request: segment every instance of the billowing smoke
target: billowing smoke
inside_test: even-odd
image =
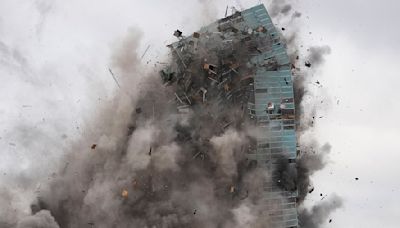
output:
[[[306,56],[307,61],[306,62],[306,66],[311,66],[318,67],[322,64],[323,64],[325,60],[324,56],[325,56],[331,53],[331,50],[329,46],[325,45],[326,46],[313,46],[309,48],[309,53],[307,57]]]
[[[48,210],[41,210],[35,214],[27,217],[18,222],[17,228],[59,228],[59,226],[56,222]]]
[[[292,5],[291,1],[285,0],[273,0],[270,5],[269,7],[269,11],[268,11],[271,16],[271,17],[275,17],[281,14],[284,16],[287,16],[290,12],[292,9]]]
[[[297,163],[297,167],[298,173],[297,180],[299,196],[299,202],[301,203],[305,198],[308,193],[312,192],[313,186],[311,182],[310,177],[316,172],[324,168],[328,161],[328,156],[330,152],[331,148],[330,144],[327,143],[320,147],[317,146],[319,145],[315,142],[304,145],[301,149],[302,153],[299,156]]]
[[[229,76],[242,75],[247,66],[240,66],[235,63],[248,61],[243,45],[233,43],[231,49],[222,51],[230,58],[223,61],[215,52],[225,41],[219,34],[206,34],[211,41],[196,46],[201,54],[185,63],[171,45],[173,56],[170,65],[173,69],[177,63],[190,69],[191,75],[179,74],[176,69],[162,71],[163,81],[158,76],[142,69],[137,51],[141,37],[140,31],[131,28],[126,37],[115,50],[111,60],[110,72],[120,86],[112,101],[95,115],[87,124],[82,138],[74,143],[67,152],[59,172],[53,178],[48,186],[42,186],[31,206],[31,214],[25,217],[11,213],[0,215],[0,226],[5,227],[40,227],[44,228],[67,227],[195,227],[273,227],[269,217],[264,212],[277,205],[261,203],[263,184],[277,174],[280,180],[278,187],[290,191],[299,190],[299,202],[303,201],[311,184],[310,175],[324,167],[326,161],[323,155],[329,153],[330,147],[314,145],[319,154],[305,148],[300,156],[296,167],[285,158],[273,174],[259,168],[257,163],[246,158],[245,154],[254,148],[254,139],[259,133],[253,123],[247,118],[244,104],[252,99],[249,89],[253,82],[250,78],[227,81],[213,77],[215,71],[227,71]],[[300,217],[305,227],[318,227],[330,212],[341,205],[324,202],[310,211],[304,210]],[[276,1],[270,15],[288,15],[293,7],[285,1]],[[321,55],[330,53],[327,48],[311,49],[308,60],[317,66],[323,62]],[[296,106],[300,106],[303,96],[306,92],[304,80],[295,79]],[[2,194],[0,200],[7,197],[6,193]],[[250,51],[258,51],[256,46]]]
[[[296,11],[292,14],[292,18],[300,18],[302,15],[302,13],[297,11]]]
[[[317,228],[332,222],[332,220],[329,216],[330,214],[343,206],[343,202],[341,198],[336,195],[332,195],[332,196],[325,200],[320,202],[315,205],[310,209],[301,209],[299,213],[299,218],[301,222],[302,220],[301,227],[312,228]]]
[[[139,59],[136,51],[140,38],[140,32],[131,29],[127,37],[116,50],[112,58],[112,69],[121,86],[120,92],[116,95],[112,103],[97,115],[88,126],[82,139],[74,144],[64,160],[64,165],[48,186],[42,188],[31,208],[33,214],[18,222],[18,227],[133,227],[212,227],[260,227],[268,224],[268,218],[262,215],[265,206],[259,204],[262,190],[262,184],[270,177],[243,156],[255,133],[242,116],[241,103],[217,106],[217,99],[207,96],[207,102],[196,101],[196,96],[189,96],[193,103],[198,103],[184,113],[178,112],[175,104],[179,99],[176,88],[163,85],[158,75],[149,74],[139,80],[143,73],[139,66]],[[215,92],[209,89],[208,94]]]
[[[323,169],[329,161],[329,157],[328,156],[332,147],[327,143],[320,147],[319,147],[317,141],[304,143],[300,148],[300,153],[297,160],[296,165],[288,162],[287,158],[283,157],[280,159],[277,167],[275,171],[279,177],[280,181],[280,185],[284,190],[289,191],[293,191],[297,190],[298,194],[297,202],[301,204],[304,200],[307,195],[312,192],[314,188],[310,178],[316,172]]]

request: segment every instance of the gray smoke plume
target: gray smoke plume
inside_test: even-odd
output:
[[[302,146],[301,151],[303,152],[299,156],[297,163],[297,168],[298,172],[297,179],[297,183],[299,195],[298,199],[300,203],[304,200],[306,196],[309,192],[312,187],[313,189],[311,182],[310,177],[316,172],[324,168],[328,161],[328,156],[330,152],[331,148],[330,144],[327,143],[320,147],[318,145],[315,141],[313,142]]]
[[[292,18],[300,18],[302,15],[302,13],[297,11],[296,11],[292,14]]]
[[[31,216],[29,216],[25,218],[18,223],[17,228],[59,228],[59,225],[57,224],[52,216],[49,211],[45,210],[42,210]]]
[[[309,48],[309,53],[306,57],[307,62],[311,64],[311,67],[318,67],[322,64],[323,64],[325,60],[325,56],[331,53],[331,49],[329,46],[325,45],[326,46],[314,46]]]
[[[201,18],[201,22],[207,24],[212,22],[217,19],[217,16],[219,11],[217,7],[215,6],[215,2],[212,0],[197,0],[197,1],[200,5]]]
[[[174,102],[176,90],[172,87],[164,87],[157,75],[149,74],[139,81],[139,76],[146,74],[139,68],[139,60],[136,50],[139,43],[140,35],[137,30],[130,30],[127,38],[123,40],[112,57],[112,67],[121,85],[121,92],[116,94],[109,107],[104,108],[86,127],[85,133],[80,141],[73,144],[64,161],[64,165],[48,186],[42,187],[31,209],[33,215],[20,220],[18,227],[34,227],[44,223],[48,227],[184,227],[262,227],[268,224],[268,218],[262,214],[266,207],[259,204],[261,195],[263,181],[267,180],[268,176],[244,157],[244,152],[255,133],[251,131],[250,123],[246,123],[242,117],[243,111],[236,106],[227,106],[221,111],[215,100],[209,99],[207,105],[194,105],[193,110],[185,114],[178,113]]]
[[[327,143],[320,147],[319,148],[316,140],[311,143],[302,143],[300,150],[301,152],[298,156],[296,164],[292,163],[289,163],[287,158],[283,157],[280,159],[277,167],[275,171],[279,177],[280,181],[280,187],[287,191],[293,191],[298,190],[298,195],[297,202],[301,204],[312,188],[313,188],[310,177],[316,172],[324,168],[329,161],[328,156],[332,147]]]
[[[269,6],[269,11],[268,11],[271,17],[276,17],[281,14],[281,15],[286,16],[289,14],[292,9],[292,5],[290,1],[286,0],[273,0]]]
[[[13,196],[11,192],[6,188],[2,187],[0,190],[0,227],[4,227],[6,228],[10,227],[15,226],[15,222],[17,221],[17,214],[12,210]]]
[[[328,218],[330,214],[339,208],[343,207],[343,202],[341,198],[336,195],[333,195],[326,200],[319,203],[311,208],[310,210],[306,209],[302,209],[299,213],[299,218],[301,222],[301,224],[300,222],[301,227],[310,228],[316,228],[320,227],[325,224],[332,222],[332,220]]]
[[[43,186],[31,207],[31,215],[24,216],[10,213],[0,215],[0,224],[5,227],[97,227],[101,228],[118,227],[223,227],[263,227],[270,226],[269,216],[264,213],[267,209],[276,207],[272,204],[261,204],[264,181],[270,181],[272,173],[266,173],[243,155],[251,147],[257,134],[253,123],[244,118],[244,105],[251,97],[246,91],[253,81],[231,81],[224,87],[219,89],[232,94],[228,99],[234,99],[235,103],[220,104],[220,99],[211,99],[220,92],[203,86],[208,77],[193,77],[189,83],[196,91],[189,96],[174,84],[166,88],[159,77],[142,69],[137,49],[140,43],[141,33],[135,29],[130,29],[126,38],[115,48],[110,67],[121,87],[110,102],[87,122],[81,139],[72,144],[67,152],[59,172],[54,175],[48,186]],[[292,164],[281,163],[276,172],[282,181],[279,187],[292,191],[299,188],[301,202],[304,198],[310,183],[309,177],[326,164],[323,156],[305,151],[299,158],[297,170]],[[235,58],[220,64],[211,47],[219,47],[222,42],[220,35],[207,34],[212,42],[197,47],[202,54],[191,60],[196,63],[214,63],[231,68],[229,74],[235,75]],[[284,1],[274,1],[276,5],[270,15],[288,15],[292,7]],[[298,106],[306,90],[303,81],[295,81],[295,92]],[[322,213],[317,219],[303,214],[303,224],[319,224],[326,214]],[[178,76],[164,71],[167,84],[190,77],[185,75]],[[238,59],[245,58],[246,52],[240,44],[232,47]],[[191,68],[191,72],[199,72],[194,76],[206,75],[203,69]],[[181,56],[175,55],[171,61],[171,66],[180,61]],[[8,203],[9,199],[7,193],[1,193],[1,200]],[[320,149],[322,154],[328,153],[330,149],[326,146]],[[321,58],[310,56],[310,60],[321,63]],[[194,104],[192,110],[185,107],[186,102]],[[231,92],[235,85],[240,89]]]
[[[298,125],[297,129],[300,135],[301,134],[309,129],[314,126],[315,120],[315,114],[317,109],[320,102],[319,100],[308,101],[307,105],[303,103],[303,101],[305,96],[312,97],[312,98],[316,96],[308,89],[310,89],[310,84],[314,83],[311,78],[312,74],[318,71],[325,61],[327,55],[331,54],[331,48],[326,45],[324,46],[313,46],[308,49],[308,53],[305,57],[301,58],[296,51],[292,52],[291,58],[294,70],[294,88],[296,111],[296,118],[300,124]],[[291,39],[294,41],[289,43],[291,45],[297,46],[296,39]],[[307,106],[307,114],[306,111],[304,106]],[[306,69],[311,69],[307,72]],[[304,61],[300,61],[304,58]]]

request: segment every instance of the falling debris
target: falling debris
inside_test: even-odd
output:
[[[97,144],[92,144],[91,149],[94,150],[96,148]]]
[[[305,64],[306,67],[310,68],[311,67],[311,63],[308,61],[306,61]]]
[[[310,194],[314,191],[314,187],[312,188],[307,192]]]
[[[183,37],[182,36],[182,32],[180,30],[176,30],[173,34],[175,36],[179,38]]]
[[[113,78],[118,87],[121,88],[114,74],[110,68],[109,67],[109,71]]]
[[[333,222],[332,221],[332,219],[329,219],[329,223]]]
[[[355,180],[359,180],[358,176],[357,178],[356,176]]]
[[[143,58],[149,49],[151,45],[148,45],[141,57],[140,59],[144,59]]]

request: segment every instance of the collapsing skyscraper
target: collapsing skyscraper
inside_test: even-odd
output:
[[[250,137],[247,147],[240,150],[245,155],[248,168],[254,166],[261,167],[268,175],[262,183],[262,190],[259,204],[268,205],[260,216],[266,216],[272,227],[298,227],[297,210],[296,206],[297,190],[295,174],[286,170],[295,170],[296,153],[297,149],[295,126],[295,111],[291,64],[285,46],[273,24],[264,6],[259,5],[240,12],[236,11],[231,15],[207,26],[189,36],[183,36],[181,31],[177,30],[174,34],[180,40],[168,46],[171,50],[172,58],[171,64],[160,72],[163,82],[174,89],[178,111],[183,115],[190,112],[201,113],[217,121],[215,128],[226,129],[230,127],[240,128],[251,127],[258,130]],[[234,184],[228,189],[232,194],[237,193],[236,197],[243,198],[247,197],[245,187],[239,184]],[[196,152],[192,158],[203,158],[208,155],[203,151]],[[199,122],[208,120],[200,117]]]

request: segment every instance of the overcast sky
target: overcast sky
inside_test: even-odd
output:
[[[227,1],[149,0],[88,1],[76,0],[65,1],[55,0],[1,0],[0,5],[0,184],[18,192],[13,207],[29,209],[28,205],[36,190],[56,169],[64,148],[72,141],[85,132],[82,126],[102,105],[106,105],[113,93],[118,89],[108,71],[112,50],[131,28],[141,29],[142,37],[141,53],[151,44],[149,51],[143,59],[143,64],[150,66],[165,56],[167,43],[173,40],[172,32],[178,28],[188,35],[202,25],[224,15],[226,5],[248,7],[261,2],[257,0]],[[400,76],[396,68],[400,62],[400,2],[393,0],[300,0],[294,2],[293,8],[303,14],[299,19],[300,43],[306,48],[311,45],[329,45],[332,51],[325,64],[312,78],[322,83],[322,88],[312,89],[320,92],[321,100],[327,101],[318,110],[318,120],[313,131],[321,143],[328,142],[332,145],[331,162],[325,169],[314,176],[315,192],[306,201],[310,205],[320,200],[319,194],[337,194],[344,198],[344,207],[332,215],[333,222],[325,227],[359,228],[378,227],[393,228],[398,226],[400,183],[400,143],[400,124],[397,118],[400,114]],[[26,178],[25,185],[15,185],[15,178]],[[274,23],[287,23],[278,20]]]

